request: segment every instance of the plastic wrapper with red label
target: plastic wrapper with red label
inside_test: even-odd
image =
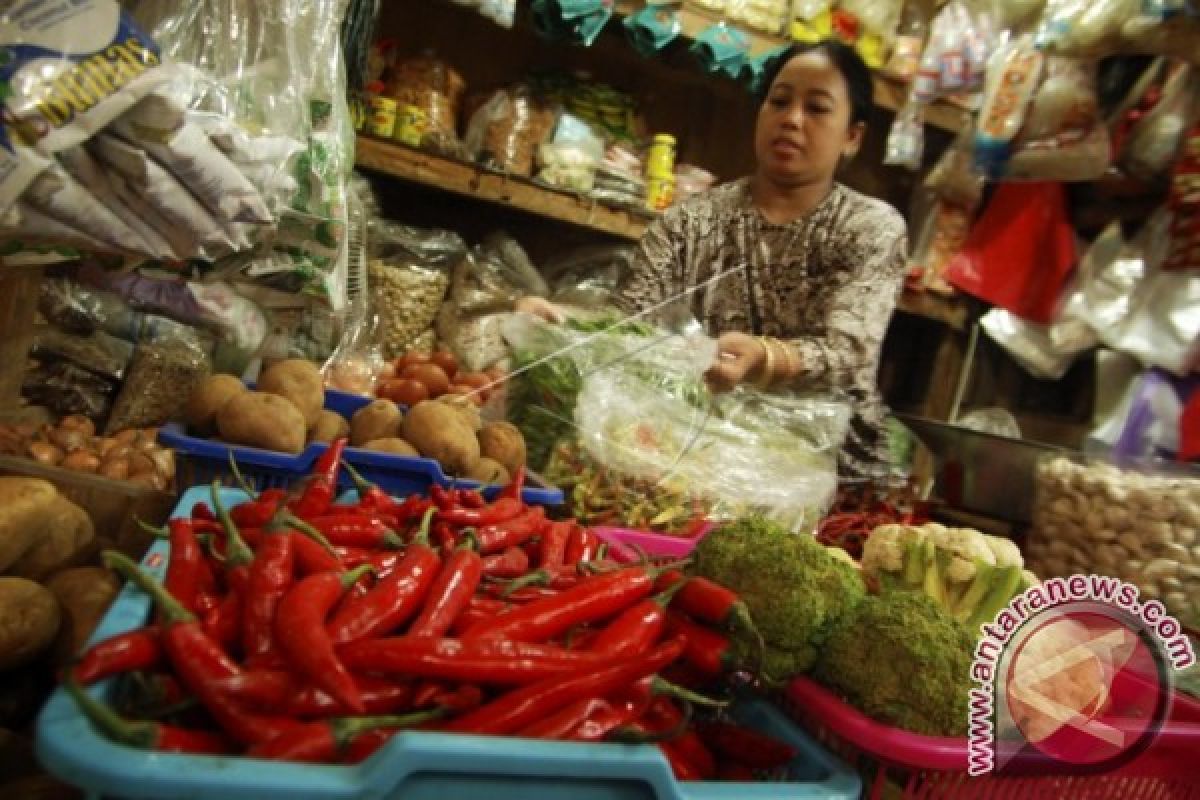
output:
[[[1058,305],[1062,289],[1076,262],[1074,231],[1068,220],[1063,185],[1056,183],[1029,183],[1025,184],[1001,184],[971,231],[962,249],[952,261],[946,273],[947,280],[962,291],[1004,308],[1025,319],[1042,324],[1050,322]]]

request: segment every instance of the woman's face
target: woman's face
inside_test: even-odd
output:
[[[755,140],[756,156],[760,171],[774,181],[783,185],[799,185],[831,179],[842,157],[855,155],[860,145],[864,126],[860,123],[851,124],[851,104],[845,79],[824,52],[812,51],[795,56],[786,63],[772,84],[757,117]]]

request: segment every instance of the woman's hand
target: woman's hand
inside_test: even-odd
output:
[[[766,360],[766,353],[763,343],[751,335],[739,332],[729,332],[720,335],[717,340],[717,363],[704,374],[710,388],[716,392],[728,391],[759,373]]]
[[[560,324],[565,321],[565,316],[557,306],[544,298],[535,296],[526,296],[519,299],[514,306],[515,311],[527,313],[554,324]]]

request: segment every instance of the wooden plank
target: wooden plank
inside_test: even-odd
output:
[[[521,210],[634,241],[639,240],[650,219],[625,210],[609,207],[589,198],[538,186],[526,180],[488,171],[473,165],[444,158],[397,144],[359,136],[357,142],[356,165],[435,188]]]
[[[961,105],[951,100],[940,100],[928,106],[925,111],[925,123],[955,134],[970,124],[971,113]],[[898,111],[907,99],[909,88],[907,82],[881,72],[876,72],[874,76],[874,102],[880,107],[893,112]],[[692,7],[684,7],[677,12],[682,37],[695,40],[701,33],[720,21],[720,17]],[[774,35],[739,27],[746,35],[749,41],[748,55],[756,56],[790,43],[790,39],[784,36]],[[645,8],[646,0],[618,0],[615,10],[618,16],[627,16]]]
[[[39,266],[25,266],[18,268],[7,265],[0,265],[0,409],[8,410],[15,409],[19,402],[26,362],[33,337],[33,327],[35,319],[43,269]]]

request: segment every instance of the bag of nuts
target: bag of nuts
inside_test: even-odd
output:
[[[1059,455],[1043,460],[1038,467],[1033,523],[1026,545],[1028,566],[1042,579],[1092,573],[1118,577],[1137,586],[1143,598],[1158,599],[1185,625],[1200,625],[1200,473],[1153,471],[1123,467],[1096,460],[1078,460]]]
[[[376,218],[371,223],[368,234],[370,253],[367,274],[373,309],[380,319],[383,356],[388,360],[398,357],[415,345],[420,336],[433,326],[448,289],[452,270],[468,256],[467,246],[457,234],[447,231],[415,228]]]
[[[457,141],[457,123],[460,103],[466,84],[460,74],[439,58],[428,53],[399,61],[393,65],[388,93],[400,106],[409,105],[417,107],[424,112],[426,120],[426,136],[443,137]]]

